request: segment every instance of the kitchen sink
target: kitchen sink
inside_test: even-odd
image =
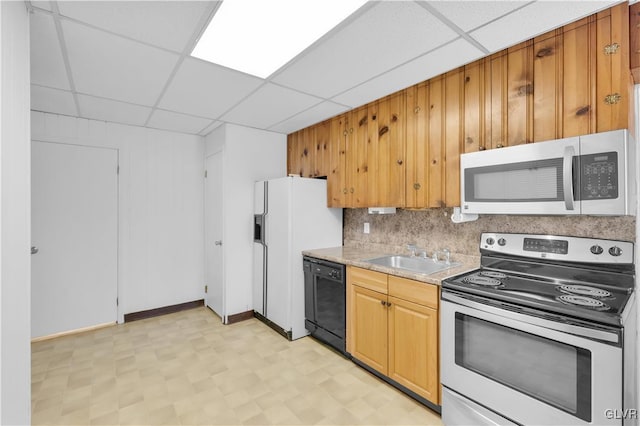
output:
[[[429,274],[436,273],[460,265],[460,263],[452,262],[448,264],[443,261],[436,262],[429,258],[399,255],[388,255],[374,258],[362,260],[366,262],[395,269],[408,271],[416,273]]]

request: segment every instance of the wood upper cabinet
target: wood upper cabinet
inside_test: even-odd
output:
[[[635,84],[640,84],[640,3],[637,2],[629,6],[629,40],[630,64],[631,70]]]
[[[484,94],[486,90],[490,90],[491,86],[485,81],[486,67],[487,60],[480,60],[468,65],[464,67],[464,152],[473,152],[485,149],[486,145],[485,120],[485,99],[490,97]]]
[[[344,207],[368,207],[368,194],[367,190],[369,181],[370,171],[368,153],[369,149],[368,138],[368,107],[366,106],[351,111],[349,115],[346,153],[347,163],[347,186],[350,199]]]
[[[429,142],[429,131],[431,123],[429,119],[429,100],[430,84],[426,82],[409,88],[405,90],[406,108],[406,192],[405,206],[411,208],[419,208],[429,206],[429,165],[430,161]]]
[[[298,132],[295,132],[287,135],[287,174],[295,174],[299,173],[295,170],[299,170],[300,166],[299,167],[297,152],[298,146],[297,142]]]
[[[624,3],[599,13],[596,23],[597,60],[596,81],[596,115],[597,119],[596,132],[629,128],[633,126],[634,121],[631,99],[633,99],[633,81],[630,71],[629,28],[629,6]]]
[[[370,148],[376,151],[372,159],[376,163],[370,163],[370,184],[375,185],[375,192],[369,192],[376,197],[369,202],[369,206],[382,206],[405,207],[405,173],[406,169],[405,158],[405,136],[406,124],[404,91],[376,102],[369,116],[372,124],[368,127],[372,131],[369,136]]]
[[[408,389],[436,404],[440,404],[439,389],[439,357],[438,306],[439,292],[436,286],[364,269],[347,266],[347,351],[356,359]]]
[[[533,47],[533,142],[546,141],[561,138],[563,134],[562,122],[562,109],[563,95],[562,87],[563,77],[563,53],[562,30],[557,30],[535,38]]]
[[[534,91],[533,78],[533,44],[531,40],[507,50],[505,57],[507,64],[506,80],[507,102],[507,146],[513,146],[531,142],[533,138],[533,95]]]
[[[315,126],[315,163],[314,161],[315,168],[314,177],[328,177],[330,173],[330,121],[328,120],[322,122]]]
[[[444,205],[449,206],[460,206],[460,154],[464,152],[463,141],[464,113],[464,69],[460,68],[446,74],[444,80],[443,130],[444,150],[444,171],[445,175],[444,196]]]
[[[316,132],[316,127],[312,126],[290,134],[287,139],[287,173],[298,175],[304,177],[316,177],[316,163],[318,156],[316,152],[315,136]]]
[[[329,146],[329,169],[327,179],[327,203],[328,207],[345,207],[347,203],[347,197],[346,176],[347,172],[346,153],[346,141],[348,114],[342,114],[329,120],[329,136],[328,140]]]
[[[444,119],[445,97],[445,81],[444,77],[438,77],[405,90],[406,116],[406,141],[405,206],[409,208],[442,207],[444,203],[444,184],[445,180],[444,167],[445,124]]]

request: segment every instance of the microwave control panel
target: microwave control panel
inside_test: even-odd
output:
[[[616,152],[605,152],[596,154],[580,155],[580,192],[579,196],[581,200],[615,199],[618,198],[618,156]]]

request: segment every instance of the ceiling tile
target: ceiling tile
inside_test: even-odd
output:
[[[470,1],[429,1],[428,3],[456,25],[466,32],[477,28],[531,2],[531,0],[525,1],[518,1],[514,0],[508,1]]]
[[[326,101],[310,108],[288,119],[269,128],[271,130],[276,132],[288,134],[301,129],[312,125],[339,114],[349,109],[348,107],[328,101]]]
[[[403,1],[383,1],[377,2],[349,25],[341,29],[302,55],[274,77],[273,81],[312,94],[327,98],[334,96],[439,46],[457,37],[456,33],[422,7],[413,2]]]
[[[180,67],[159,104],[162,109],[182,112],[198,116],[215,119],[228,110],[263,83],[264,80],[193,58],[186,58]]]
[[[191,134],[196,134],[212,123],[212,120],[196,117],[186,115],[173,112],[155,109],[147,125],[149,127]]]
[[[508,47],[584,17],[619,2],[617,1],[538,1],[501,18],[469,34],[492,52]]]
[[[82,118],[87,118],[105,121],[127,124],[142,126],[146,121],[151,111],[151,108],[100,98],[78,94],[78,99]]]
[[[32,83],[31,88],[31,110],[73,116],[77,116],[77,109],[71,92],[34,85]]]
[[[197,1],[65,1],[58,3],[60,13],[65,16],[138,40],[175,51],[182,52],[190,38],[196,29],[203,15],[212,2]]]
[[[154,48],[78,24],[63,20],[63,31],[68,50],[69,60],[75,85],[77,91],[93,95],[144,105],[153,105],[160,95],[172,70],[178,59],[178,55]]]
[[[30,33],[31,83],[62,89],[69,89],[69,82],[55,25],[52,16],[41,12],[35,12],[30,15]]]
[[[221,118],[226,121],[247,126],[265,129],[290,117],[301,111],[321,102],[321,99],[268,83],[246,99],[228,113]]]
[[[459,39],[453,42],[435,50],[412,61],[333,98],[336,102],[354,107],[362,105],[433,77],[468,63],[485,55],[484,53],[463,39]]]

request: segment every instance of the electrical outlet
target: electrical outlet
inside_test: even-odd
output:
[[[364,223],[363,233],[365,234],[369,234],[370,232],[370,224],[367,222]]]

